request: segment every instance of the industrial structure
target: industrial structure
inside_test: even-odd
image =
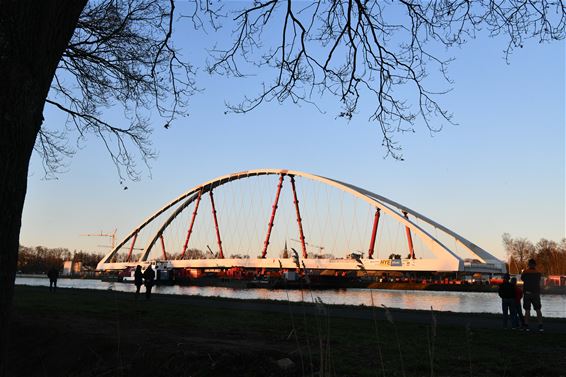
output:
[[[380,195],[344,182],[300,171],[273,169],[258,169],[226,175],[195,186],[167,204],[146,219],[117,244],[98,264],[97,269],[101,271],[129,270],[139,264],[143,266],[158,262],[170,270],[199,271],[227,271],[233,269],[252,271],[291,271],[301,269],[316,273],[332,271],[336,274],[350,271],[379,272],[448,272],[464,274],[482,273],[487,274],[498,274],[506,272],[505,264],[485,250],[446,227],[415,211]],[[374,211],[371,235],[367,241],[367,253],[351,253],[340,258],[320,257],[309,257],[299,202],[295,181],[296,177],[318,182],[342,191],[367,203]],[[224,249],[216,210],[214,193],[217,188],[242,180],[262,176],[277,176],[278,180],[262,249],[257,251],[257,257],[229,258]],[[297,252],[291,253],[285,258],[269,255],[270,239],[277,213],[281,191],[286,178],[290,183],[296,220],[296,238],[289,238],[297,243]],[[212,257],[188,259],[188,249],[199,207],[206,195],[210,201],[218,251]],[[375,257],[375,248],[380,220],[384,215],[398,222],[404,228],[409,254],[405,257],[399,255],[385,259]],[[165,249],[164,233],[181,213],[188,210],[190,205],[192,209],[183,243],[176,246],[177,258],[171,259],[172,252]],[[134,260],[133,255],[140,233],[148,229],[150,223],[156,229],[147,238],[146,245],[141,247],[139,257]],[[417,257],[412,237],[417,237],[430,252],[432,257]],[[449,245],[435,234],[439,232],[452,241]],[[320,253],[325,247],[312,244]]]

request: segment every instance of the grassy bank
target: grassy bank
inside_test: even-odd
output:
[[[475,315],[485,321],[487,329],[472,325],[462,316],[437,313],[417,313],[412,322],[410,313],[401,320],[399,312],[380,309],[342,308],[338,311],[322,303],[314,305],[251,302],[244,306],[233,300],[172,296],[154,296],[148,302],[142,297],[138,300],[131,294],[111,291],[61,290],[52,295],[46,288],[18,286],[16,290],[11,356],[8,372],[12,376],[341,376],[566,376],[566,334],[550,332],[544,334],[515,332],[492,327],[497,316]],[[287,369],[276,364],[283,359],[290,359],[295,365]],[[450,315],[453,321],[444,321]]]

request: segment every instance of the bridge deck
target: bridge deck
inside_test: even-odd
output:
[[[454,272],[463,271],[480,272],[490,272],[494,273],[501,272],[498,266],[486,263],[460,262],[456,263],[433,259],[362,259],[358,260],[354,259],[301,259],[300,267],[312,270],[369,271],[444,271]],[[255,259],[244,258],[240,259],[199,259],[158,261],[168,268],[192,268],[199,269],[206,268],[210,269],[215,268],[227,269],[238,267],[246,269],[256,269],[260,268],[273,269],[293,269],[298,268],[292,258],[261,258]],[[128,262],[102,263],[96,268],[100,270],[119,270],[138,265],[145,266],[153,262],[146,261],[144,262]]]

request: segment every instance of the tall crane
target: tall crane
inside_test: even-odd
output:
[[[319,249],[319,255],[322,254],[325,248],[324,246],[321,246],[306,242],[305,241],[305,245],[315,248]],[[301,242],[300,240],[291,238],[290,240],[295,242],[299,243]]]
[[[113,229],[115,230],[111,233],[103,233],[101,230],[100,233],[81,234],[81,236],[101,237],[110,237],[111,241],[111,248],[113,251],[115,247],[116,235],[117,229]],[[106,247],[108,246],[103,246]]]

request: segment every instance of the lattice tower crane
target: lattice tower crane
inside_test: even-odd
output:
[[[109,237],[111,240],[111,249],[114,250],[116,241],[116,235],[117,229],[113,229],[115,230],[111,233],[103,233],[101,230],[100,233],[81,234],[81,236],[100,237]],[[103,246],[106,247],[108,246]]]
[[[305,242],[305,245],[308,246],[319,249],[319,255],[322,254],[326,247],[317,245],[311,243]],[[302,243],[301,242],[300,240],[291,238],[290,240],[298,243]]]

